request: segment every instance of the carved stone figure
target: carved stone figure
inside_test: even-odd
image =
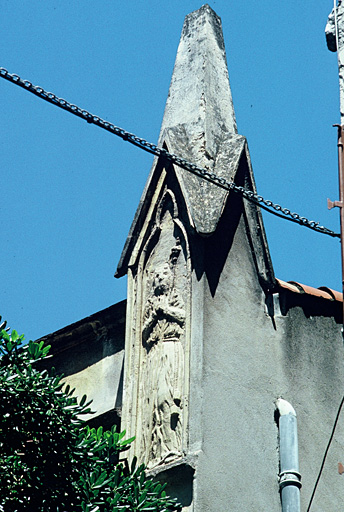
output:
[[[185,304],[175,285],[176,275],[176,264],[181,251],[180,239],[176,239],[176,244],[171,250],[168,262],[161,265],[154,270],[150,287],[143,314],[142,343],[146,354],[144,363],[142,395],[145,427],[142,438],[142,455],[149,467],[169,461],[181,455],[182,447],[182,419],[183,397],[184,367],[184,351],[181,341],[185,323]]]

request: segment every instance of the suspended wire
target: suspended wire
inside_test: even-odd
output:
[[[334,424],[332,430],[331,435],[326,448],[322,461],[318,476],[315,483],[314,487],[307,510],[306,512],[309,512],[313,501],[316,490],[322,474],[327,456],[334,436],[337,425],[340,415],[344,402],[344,396],[343,396],[338,409]]]
[[[127,131],[92,114],[86,110],[74,105],[50,92],[45,91],[42,87],[33,85],[30,81],[21,79],[17,74],[11,74],[4,68],[0,67],[0,77],[5,79],[19,86],[44,100],[85,120],[89,123],[104,129],[130,143],[156,156],[164,158],[174,164],[197,176],[210,182],[219,187],[229,191],[233,190],[247,200],[259,206],[267,212],[285,220],[296,223],[317,232],[331,236],[339,239],[341,235],[321,225],[317,222],[308,219],[278,204],[264,198],[253,191],[237,185],[232,181],[227,181],[225,178],[217,176],[216,174],[198,166],[147,141]]]

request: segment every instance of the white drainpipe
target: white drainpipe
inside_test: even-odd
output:
[[[281,398],[276,401],[276,406],[280,414],[279,423],[279,441],[280,463],[280,472],[279,479],[282,507],[282,512],[300,512],[300,499],[301,477],[299,472],[298,449],[297,426],[297,420],[295,411],[289,402]]]

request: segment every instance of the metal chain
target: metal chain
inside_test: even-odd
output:
[[[228,191],[232,190],[251,202],[258,205],[268,212],[279,217],[306,227],[315,231],[321,233],[334,237],[340,238],[340,234],[336,233],[314,221],[300,215],[271,201],[266,199],[252,191],[216,175],[216,174],[198,166],[147,141],[127,131],[92,114],[86,110],[74,105],[50,92],[45,91],[42,87],[33,85],[30,81],[21,79],[18,75],[9,73],[5,68],[0,67],[0,77],[5,79],[27,90],[48,102],[73,114],[118,136],[145,151],[165,159],[193,174],[214,184]]]

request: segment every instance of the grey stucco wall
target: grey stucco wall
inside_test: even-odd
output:
[[[86,367],[84,370],[66,376],[65,381],[71,388],[75,388],[74,396],[82,397],[85,393],[88,399],[92,401],[91,408],[94,414],[87,414],[83,417],[86,421],[97,417],[116,409],[120,409],[121,403],[121,376],[123,364],[124,350],[102,359],[98,362]]]
[[[306,509],[322,460],[343,392],[344,372],[344,357],[340,329],[332,317],[306,317],[301,307],[292,307],[284,317],[276,306],[273,320],[269,315],[265,303],[265,296],[259,284],[243,220],[241,218],[228,257],[215,290],[210,288],[204,275],[201,280],[195,279],[195,297],[204,290],[203,313],[198,307],[194,312],[193,322],[199,332],[203,331],[203,346],[194,338],[191,350],[198,351],[198,367],[191,364],[191,378],[190,413],[190,447],[200,447],[195,478],[194,497],[195,510],[205,512],[224,510],[237,511],[248,510],[281,511],[278,485],[279,460],[278,447],[278,428],[274,417],[275,407],[274,402],[280,395],[292,403],[298,415],[300,470],[302,474],[301,511]],[[312,507],[312,512],[341,510],[344,497],[343,477],[338,474],[337,465],[343,454],[343,429],[338,427]]]
[[[44,337],[45,343],[51,345],[50,353],[52,357],[44,362],[44,366],[49,368],[54,367],[57,374],[63,374],[65,382],[75,389],[74,395],[80,398],[86,393],[88,400],[92,400],[91,408],[94,413],[83,418],[90,421],[93,426],[102,425],[106,428],[110,428],[114,423],[119,427],[122,403],[125,324],[126,301],[122,301],[60,330]]]

